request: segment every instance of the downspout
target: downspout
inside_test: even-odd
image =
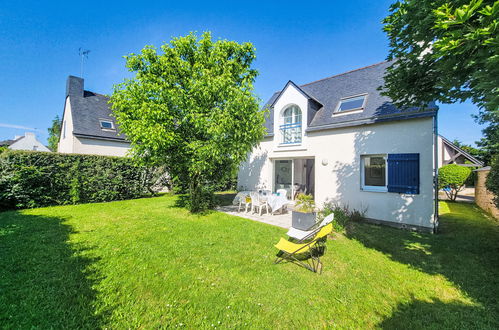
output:
[[[437,233],[439,218],[439,211],[438,188],[438,110],[436,110],[433,121],[434,153],[434,192],[434,210],[433,229],[433,233]]]

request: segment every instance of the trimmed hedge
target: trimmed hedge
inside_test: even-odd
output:
[[[102,202],[138,198],[152,192],[154,171],[148,168],[134,164],[132,159],[126,158],[90,155],[66,154],[26,151],[16,151],[8,150],[0,153],[0,210],[83,203]]]

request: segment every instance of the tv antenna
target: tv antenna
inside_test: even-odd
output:
[[[80,72],[80,77],[83,78],[83,74],[84,60],[86,57],[88,60],[88,55],[90,51],[91,50],[86,50],[80,47],[79,50],[79,55],[81,59]]]

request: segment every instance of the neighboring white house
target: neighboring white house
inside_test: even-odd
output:
[[[58,145],[58,152],[63,153],[89,154],[115,156],[125,156],[130,148],[130,144],[124,135],[120,133],[119,128],[111,114],[112,112],[108,104],[109,98],[103,95],[84,90],[84,79],[77,77],[69,76],[67,80],[65,103],[60,137]]]
[[[8,140],[0,141],[0,146],[6,146],[10,149],[15,150],[24,150],[37,151],[50,152],[50,150],[41,142],[37,139],[34,133],[29,132],[25,132],[25,136],[17,136],[12,140]]]
[[[472,167],[476,167],[481,168],[484,164],[480,161],[471,155],[467,152],[463,150],[449,140],[439,134],[438,139],[438,167],[449,164],[457,164],[463,166]]]
[[[436,194],[434,187],[434,177],[437,166],[437,147],[436,116],[438,108],[434,105],[424,109],[414,108],[403,110],[396,108],[387,97],[381,95],[377,88],[383,84],[383,77],[389,62],[384,62],[299,86],[290,81],[268,101],[269,116],[266,121],[267,135],[241,166],[238,176],[238,188],[242,190],[268,189],[273,191],[284,188],[288,191],[288,197],[293,198],[297,192],[312,194],[319,208],[328,199],[358,210],[365,210],[367,219],[400,227],[408,227],[432,231],[438,226]]]

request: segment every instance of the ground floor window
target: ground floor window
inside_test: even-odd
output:
[[[387,191],[387,174],[386,155],[363,155],[361,158],[361,174],[362,172],[361,178],[362,182],[361,183],[362,189],[368,191]]]
[[[388,192],[411,194],[419,194],[420,178],[420,169],[419,164],[420,158],[418,153],[403,153],[399,154],[387,154],[365,155],[361,155],[361,189],[365,191]]]

